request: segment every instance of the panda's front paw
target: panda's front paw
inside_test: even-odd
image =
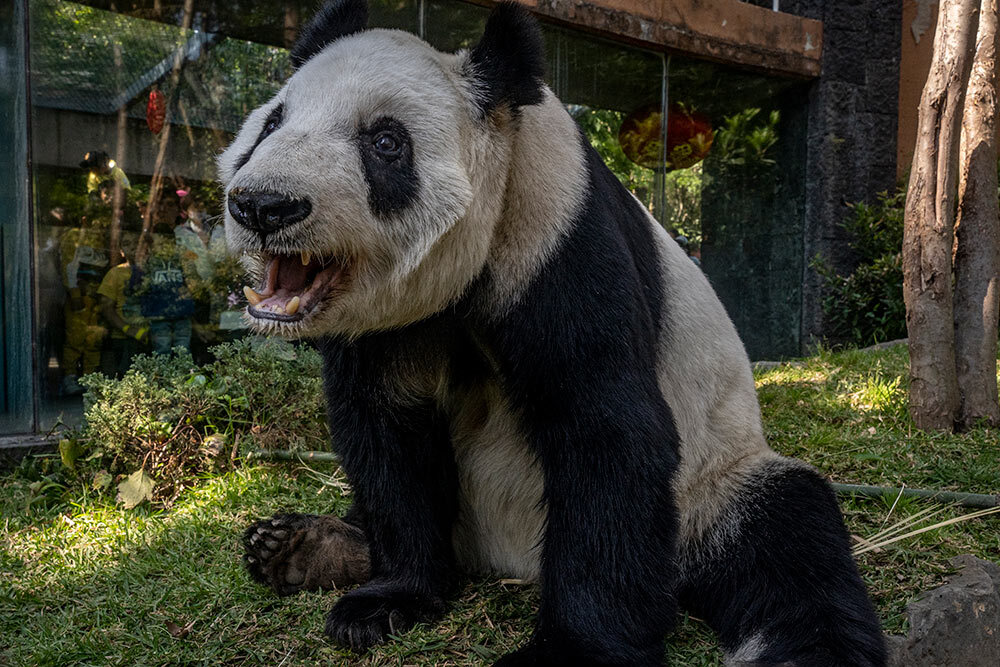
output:
[[[333,515],[279,514],[269,519],[257,521],[246,530],[243,539],[245,564],[252,578],[283,596],[305,590],[330,589],[360,583],[367,580],[369,572],[369,557],[366,537],[360,529],[345,522]]]
[[[356,651],[364,650],[385,641],[390,634],[398,634],[408,630],[417,623],[433,620],[445,612],[445,602],[439,597],[407,590],[397,585],[372,582],[341,597],[328,615],[325,630],[326,634],[335,641]]]

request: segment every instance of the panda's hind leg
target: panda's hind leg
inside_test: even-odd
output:
[[[695,615],[705,619],[714,628],[727,655],[727,664],[742,666],[832,667],[836,666],[877,667],[887,663],[881,628],[850,552],[849,539],[832,489],[813,469],[792,460],[776,458],[758,465],[727,505],[714,526],[697,543],[682,546],[682,579],[678,600]]]
[[[362,529],[333,515],[279,514],[273,517],[253,523],[244,533],[244,562],[252,578],[282,596],[289,595],[305,590],[334,589],[365,582],[369,579],[370,566],[367,539]]]

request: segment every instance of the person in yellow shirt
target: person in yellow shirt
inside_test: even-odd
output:
[[[132,357],[146,349],[149,337],[149,324],[142,315],[140,302],[134,294],[135,270],[128,258],[130,248],[134,253],[134,247],[124,249],[122,262],[111,268],[104,277],[97,291],[100,304],[100,310],[110,332],[110,345],[102,361],[102,369],[106,375],[121,376],[129,369]],[[134,246],[134,241],[130,244],[123,239],[123,245]]]
[[[80,226],[67,229],[60,238],[60,253],[62,278],[67,294],[64,316],[65,330],[61,369],[63,373],[62,393],[67,396],[78,395],[83,391],[78,382],[79,375],[92,373],[100,367],[101,346],[106,332],[99,319],[96,291],[109,264],[105,230],[93,226],[84,218]]]
[[[98,150],[87,152],[80,163],[80,167],[88,171],[87,182],[87,194],[97,193],[102,183],[109,180],[126,191],[131,187],[127,175],[105,151]]]

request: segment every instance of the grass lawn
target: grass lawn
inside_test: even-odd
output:
[[[46,490],[22,472],[0,477],[0,664],[206,664],[483,665],[527,639],[537,595],[530,588],[491,581],[469,581],[446,619],[437,625],[417,628],[399,639],[359,657],[331,646],[322,636],[324,616],[336,597],[334,591],[279,599],[248,581],[240,566],[239,536],[250,519],[280,510],[323,512],[349,504],[330,481],[332,466],[254,465],[204,479],[183,494],[168,512],[144,505],[127,511],[81,485]],[[906,349],[898,347],[878,352],[823,353],[802,363],[758,372],[757,379],[769,441],[779,452],[803,458],[839,482],[997,493],[1000,489],[1000,449],[996,431],[981,429],[960,436],[915,432],[906,415]],[[1000,552],[1000,517],[994,516],[945,527],[860,556],[858,562],[888,631],[904,630],[903,607],[916,593],[943,582],[950,557],[964,552],[995,559]],[[893,494],[883,499],[844,499],[843,509],[853,534],[863,537],[936,504],[896,499]],[[683,618],[669,639],[668,660],[675,665],[718,665],[722,662],[711,632],[698,620]],[[972,511],[948,508],[935,521]]]

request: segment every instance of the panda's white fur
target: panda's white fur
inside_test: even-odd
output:
[[[312,201],[312,213],[303,221],[269,234],[266,252],[343,257],[349,267],[347,280],[321,307],[296,323],[249,317],[257,331],[296,337],[339,336],[351,340],[376,332],[399,330],[444,311],[468,294],[474,282],[486,273],[492,278],[474,298],[498,320],[515,306],[549,260],[565,243],[588,196],[590,171],[576,124],[550,90],[541,88],[541,101],[514,109],[500,105],[483,117],[481,82],[467,52],[442,54],[410,34],[391,30],[370,30],[338,38],[305,63],[273,99],[250,115],[239,135],[218,163],[226,192],[266,190]],[[659,568],[677,567],[679,580],[705,578],[700,570],[745,540],[746,524],[755,521],[755,490],[769,488],[791,470],[813,475],[803,464],[776,455],[765,442],[750,364],[736,331],[703,273],[647,212],[646,223],[659,262],[664,302],[655,370],[661,396],[672,413],[681,449],[672,484],[677,511],[677,555],[664,554]],[[459,513],[453,528],[454,552],[464,569],[532,580],[540,578],[546,514],[542,468],[518,412],[496,374],[459,393],[448,380],[452,361],[418,347],[411,357],[402,351],[390,382],[399,405],[417,404],[430,395],[447,414],[459,485]],[[355,129],[383,115],[401,120],[412,135],[413,161],[420,187],[411,204],[387,221],[372,212]],[[243,256],[252,274],[260,279],[262,239],[227,216],[226,227],[230,249]],[[737,632],[729,645],[733,662],[762,660],[766,649],[786,640],[761,632]],[[281,103],[285,119],[279,130],[259,141],[264,120]],[[486,363],[497,366],[486,343],[478,346]]]

